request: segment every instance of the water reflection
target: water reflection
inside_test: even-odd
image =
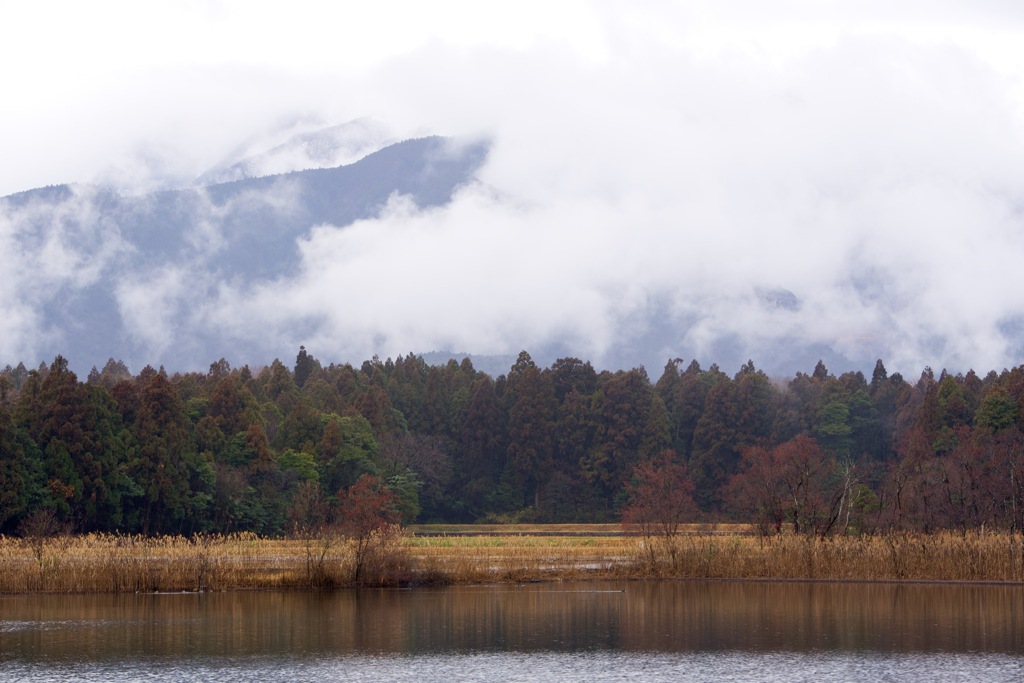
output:
[[[325,593],[243,593],[162,595],[0,596],[0,665],[16,663],[78,664],[149,660],[165,662],[185,657],[192,662],[229,662],[251,658],[325,661],[338,657],[421,656],[447,653],[468,656],[505,653],[681,653],[719,655],[735,652],[771,654],[828,652],[925,653],[999,653],[1015,656],[1024,653],[1024,586],[669,582],[610,582]]]

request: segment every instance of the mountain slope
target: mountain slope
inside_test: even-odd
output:
[[[133,363],[160,363],[185,368],[236,351],[215,328],[194,329],[200,303],[226,283],[239,286],[285,277],[299,264],[298,241],[317,225],[347,226],[357,220],[376,217],[392,195],[403,195],[420,207],[443,206],[460,186],[471,181],[487,155],[487,143],[456,145],[438,136],[394,143],[352,164],[131,197],[91,186],[62,186],[42,188],[0,198],[0,244],[13,264],[4,294],[10,313],[0,325],[0,362],[46,360],[61,352],[79,369],[103,364],[109,356]],[[184,329],[192,330],[186,339],[177,336]]]

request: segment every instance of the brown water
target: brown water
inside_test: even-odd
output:
[[[1024,586],[674,582],[604,582],[317,593],[244,593],[152,595],[0,596],[0,680],[380,680],[901,680],[1024,681]]]

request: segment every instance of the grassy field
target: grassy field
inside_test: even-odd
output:
[[[791,535],[758,537],[745,527],[692,527],[672,538],[645,538],[617,525],[524,525],[495,528],[475,526],[414,527],[377,536],[363,559],[365,583],[376,585],[519,582],[582,579],[696,579],[970,581],[1024,581],[1024,545],[1020,534],[983,532],[887,535],[822,539]],[[325,588],[351,585],[354,574],[356,545],[337,536],[296,539],[263,539],[250,534],[219,536],[149,538],[96,534],[28,540],[0,536],[0,592],[129,592]]]

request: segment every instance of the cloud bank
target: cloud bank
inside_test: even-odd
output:
[[[608,365],[648,364],[679,356],[711,361],[776,358],[781,372],[793,347],[826,351],[854,368],[870,368],[877,358],[908,374],[924,367],[989,370],[1020,364],[1024,350],[1024,290],[1015,284],[1024,253],[1024,169],[1020,53],[1013,50],[1023,19],[1015,7],[993,2],[967,10],[939,3],[922,23],[911,12],[866,4],[855,15],[830,3],[789,3],[770,17],[756,3],[655,3],[630,11],[599,3],[574,5],[544,28],[502,34],[483,18],[477,40],[470,28],[430,23],[403,47],[370,55],[354,66],[329,62],[320,70],[299,62],[165,66],[167,117],[154,129],[132,131],[178,149],[181,159],[162,164],[160,178],[196,176],[228,153],[225,121],[214,116],[195,133],[178,128],[220,102],[215,85],[244,72],[249,77],[233,87],[235,127],[270,130],[291,110],[320,112],[326,121],[376,114],[399,130],[490,137],[493,150],[476,183],[462,189],[448,206],[423,211],[396,196],[378,218],[346,226],[315,225],[299,242],[301,261],[293,275],[264,282],[202,281],[202,270],[188,264],[145,275],[119,265],[117,227],[82,223],[88,234],[50,225],[45,252],[22,254],[4,265],[1,358],[25,359],[50,331],[35,327],[33,310],[60,287],[83,287],[99,276],[116,281],[122,316],[155,364],[178,335],[213,332],[230,361],[232,344],[286,357],[301,343],[325,360],[351,360],[441,349],[496,355],[551,345]],[[14,234],[25,222],[0,220],[0,246],[16,254]],[[276,88],[285,98],[264,98],[256,86]],[[115,103],[130,94],[122,89],[110,94]]]

